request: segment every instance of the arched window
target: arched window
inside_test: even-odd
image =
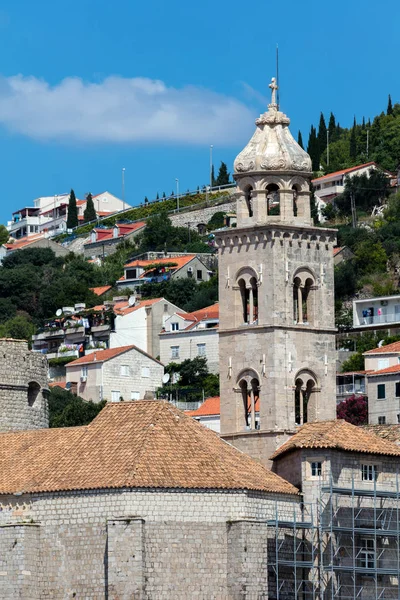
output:
[[[314,320],[314,297],[312,292],[315,290],[315,282],[313,277],[308,271],[304,270],[303,272],[298,272],[294,278],[293,283],[293,319],[295,324],[313,324]]]
[[[257,281],[255,277],[250,278],[250,284],[251,286],[250,291],[249,314],[249,324],[258,324],[258,290]]]
[[[279,187],[277,184],[271,183],[266,188],[267,215],[272,216],[280,215],[280,206],[279,191]]]
[[[248,323],[249,305],[249,291],[246,286],[244,279],[240,279],[238,283],[241,296],[242,308],[242,322],[244,323]]]
[[[304,371],[295,379],[294,402],[295,425],[300,425],[308,422],[310,409],[309,411],[310,400],[315,389],[316,385],[316,379],[310,372]]]
[[[251,267],[245,267],[239,271],[236,277],[238,277],[236,290],[237,288],[239,290],[240,298],[240,302],[237,303],[237,310],[235,319],[236,325],[241,325],[245,324],[250,325],[254,325],[258,323],[258,280],[257,273]]]
[[[293,216],[297,217],[298,212],[297,201],[299,190],[299,186],[296,184],[292,186],[293,196]]]
[[[40,391],[40,386],[37,382],[33,381],[28,383],[28,405],[32,407]]]
[[[252,194],[253,189],[251,186],[248,186],[245,191],[245,196],[246,204],[248,212],[248,216],[251,217],[253,216]]]
[[[239,386],[242,397],[244,421],[244,427],[247,429],[254,429],[259,428],[259,421],[256,417],[256,411],[259,412],[259,390],[260,386],[258,377],[256,373],[250,370],[242,374],[239,378]]]

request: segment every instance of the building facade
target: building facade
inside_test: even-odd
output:
[[[220,324],[221,433],[224,438],[250,454],[264,461],[303,422],[335,418],[335,342],[333,261],[335,231],[314,227],[310,214],[309,183],[311,176],[311,159],[293,139],[288,129],[289,118],[277,109],[276,84],[272,80],[272,99],[267,111],[256,120],[257,129],[249,143],[235,160],[234,174],[237,184],[237,228],[216,232],[216,244],[219,250]],[[258,397],[260,402],[260,422],[256,430],[254,405]]]

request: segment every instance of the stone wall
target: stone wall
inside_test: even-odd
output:
[[[47,395],[48,391],[47,376],[47,360],[42,354],[29,351],[27,342],[23,340],[0,339],[0,431],[5,431],[48,427],[48,410]]]
[[[183,211],[177,214],[170,214],[169,217],[174,226],[189,227],[197,231],[199,225],[203,224],[206,225],[213,215],[218,212],[236,212],[236,199],[231,200],[212,206],[205,206],[200,209]]]
[[[26,548],[26,554],[8,553],[1,564],[0,598],[46,599],[59,600],[74,598],[120,600],[140,600],[162,598],[177,600],[200,598],[220,600],[267,597],[266,574],[266,520],[274,517],[276,500],[291,515],[293,504],[297,507],[299,498],[274,494],[236,492],[232,491],[114,490],[43,494],[29,496],[4,498],[0,505],[0,532],[12,530],[8,525],[18,526],[22,532],[25,525],[41,524],[35,529],[37,543]],[[30,571],[30,581],[34,583],[36,596],[24,593],[22,570]],[[13,534],[7,533],[6,546],[0,542],[0,557],[3,547],[10,549],[14,541]]]

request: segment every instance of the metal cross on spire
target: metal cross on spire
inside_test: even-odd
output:
[[[270,87],[272,91],[271,98],[271,102],[270,106],[274,106],[277,107],[276,94],[278,87],[275,77],[272,77],[271,82],[269,85],[269,89]]]

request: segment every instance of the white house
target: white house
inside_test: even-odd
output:
[[[129,301],[119,302],[114,305],[114,315],[115,313],[114,330],[110,334],[110,347],[115,348],[133,343],[138,347],[154,357],[160,356],[160,339],[159,335],[161,331],[166,325],[168,319],[178,311],[183,314],[185,313],[181,309],[164,298],[156,298],[137,302],[132,305]]]
[[[190,313],[177,312],[168,318],[165,323],[165,331],[160,333],[160,359],[165,364],[172,362],[180,363],[187,359],[192,359],[198,356],[203,356],[207,358],[208,367],[210,372],[215,373],[219,373],[219,343],[218,339],[219,307],[218,303],[197,311]]]
[[[394,295],[392,296],[384,296],[367,299],[362,299],[353,301],[353,327],[357,329],[373,330],[374,329],[387,329],[396,324],[400,326],[400,295]]]
[[[103,400],[113,401],[147,399],[153,398],[156,389],[162,385],[162,379],[164,372],[164,368],[162,364],[142,350],[132,345],[122,347],[93,352],[70,363],[66,366],[66,377],[67,385],[72,391],[88,401],[99,402]]]

